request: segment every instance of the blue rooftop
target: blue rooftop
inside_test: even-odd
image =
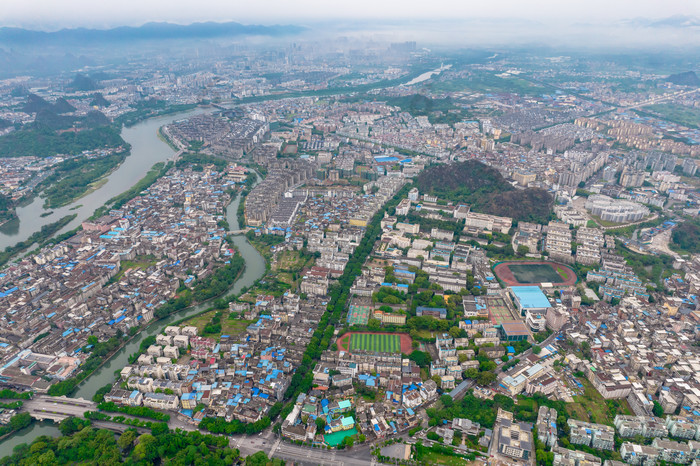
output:
[[[525,309],[534,308],[547,308],[552,306],[545,295],[538,286],[513,286],[511,288],[512,292],[516,297],[521,307]]]

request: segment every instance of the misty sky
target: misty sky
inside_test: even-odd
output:
[[[165,21],[181,23],[200,21],[232,21],[263,24],[282,23],[306,24],[321,20],[356,19],[394,20],[399,19],[519,18],[551,22],[576,22],[607,23],[621,19],[640,18],[663,18],[675,15],[700,16],[700,0],[540,0],[355,0],[350,1],[326,0],[65,0],[2,0],[0,11],[0,25],[45,29],[85,26],[101,28],[122,25],[137,25],[151,21]]]

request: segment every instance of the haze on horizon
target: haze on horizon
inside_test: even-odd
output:
[[[536,21],[550,26],[566,24],[586,23],[596,25],[637,18],[658,19],[673,16],[700,16],[700,2],[693,0],[591,0],[584,2],[562,2],[558,0],[495,0],[488,2],[470,0],[459,2],[452,0],[434,0],[430,2],[411,0],[357,0],[353,2],[329,2],[325,0],[261,0],[257,2],[214,0],[187,1],[177,0],[106,0],[98,3],[93,0],[64,0],[58,3],[54,0],[29,0],[25,2],[9,0],[0,11],[0,25],[45,30],[79,27],[106,28],[126,25],[135,26],[154,21],[186,24],[205,21],[234,21],[244,23],[271,24],[309,24],[321,21],[343,21],[472,20],[476,19]]]

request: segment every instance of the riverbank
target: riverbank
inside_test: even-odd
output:
[[[189,111],[204,105],[201,103],[196,103],[194,104],[182,104],[174,105],[155,111],[151,108],[136,109],[135,111],[127,113],[118,117],[115,123],[120,124],[127,128],[130,128],[144,121],[156,118]]]
[[[99,158],[76,157],[57,164],[52,175],[44,180],[35,187],[34,192],[41,195],[44,200],[43,208],[50,209],[62,207],[71,204],[95,190],[94,184],[108,177],[119,168],[130,154],[130,150],[128,149]]]
[[[76,216],[76,214],[63,217],[56,222],[43,226],[40,231],[36,232],[25,241],[18,243],[12,247],[8,246],[4,251],[0,253],[0,266],[4,265],[11,260],[17,255],[30,248],[32,245],[37,244],[41,247],[49,242],[54,234],[73,220]]]
[[[211,109],[198,108],[187,112],[152,118],[129,128],[122,128],[121,136],[131,149],[131,154],[113,171],[103,178],[108,181],[91,192],[85,194],[82,198],[62,207],[49,209],[44,208],[44,200],[36,195],[16,207],[17,219],[8,223],[0,232],[0,250],[25,240],[44,225],[51,223],[51,219],[60,218],[68,214],[77,213],[77,217],[62,229],[59,234],[76,228],[109,200],[115,198],[131,188],[137,180],[141,180],[155,163],[170,161],[173,157],[173,151],[156,137],[158,128],[174,120],[212,111]],[[55,210],[54,216],[40,216],[48,210]]]
[[[181,149],[180,148],[176,146],[172,140],[163,132],[163,127],[161,126],[158,130],[158,138],[165,143],[172,149],[177,152]]]

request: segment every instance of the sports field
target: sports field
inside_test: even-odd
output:
[[[577,280],[577,276],[573,269],[567,265],[546,261],[519,261],[515,262],[505,262],[497,264],[494,268],[494,272],[507,286],[528,285],[534,285],[544,283],[551,283],[556,286],[570,286],[575,284]]]
[[[562,277],[557,273],[553,267],[548,264],[509,264],[509,268],[513,273],[515,279],[520,283],[541,283],[543,282],[558,283],[562,281]]]
[[[350,332],[343,335],[337,340],[338,350],[347,352],[360,351],[365,351],[395,353],[404,353],[409,354],[412,350],[412,340],[408,334],[404,333],[370,332]]]
[[[361,334],[353,334],[351,338],[351,351],[360,350],[380,352],[396,352],[400,351],[400,341],[398,335],[382,334],[370,334],[365,333]]]
[[[363,306],[351,305],[348,314],[347,318],[347,322],[351,325],[366,325],[370,317],[370,313],[371,311],[369,306]]]
[[[487,308],[489,312],[489,316],[492,323],[499,325],[505,322],[509,322],[515,320],[514,316],[512,315],[503,299],[499,297],[494,297],[488,296],[485,297],[487,304]]]

